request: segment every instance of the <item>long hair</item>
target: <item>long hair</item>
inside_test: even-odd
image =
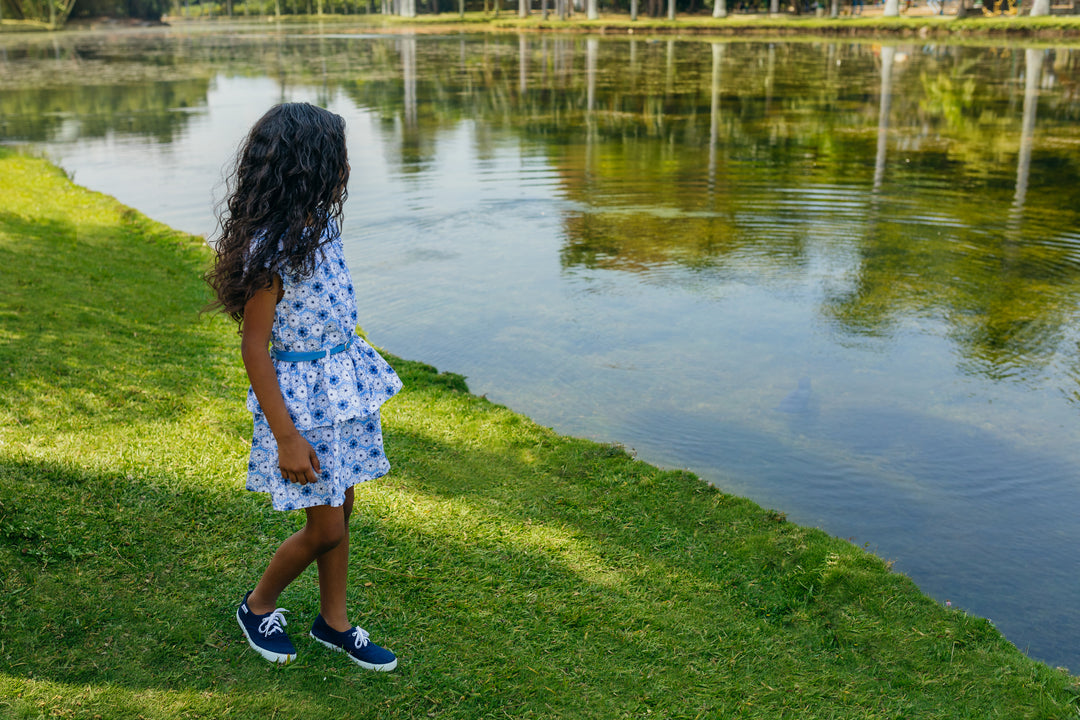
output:
[[[237,152],[235,166],[228,179],[226,199],[219,213],[220,232],[214,245],[216,253],[214,265],[204,278],[215,292],[215,300],[209,307],[226,313],[242,327],[244,307],[256,292],[272,286],[275,275],[308,276],[314,271],[317,249],[328,240],[326,231],[331,224],[340,226],[349,172],[345,139],[345,122],[340,116],[306,103],[287,103],[274,106],[255,124]]]

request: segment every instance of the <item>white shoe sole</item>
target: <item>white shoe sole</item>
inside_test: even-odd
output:
[[[362,668],[378,672],[388,672],[394,670],[397,666],[397,658],[389,663],[379,664],[370,663],[359,660],[350,653],[346,653],[347,657]],[[345,652],[343,648],[321,639],[309,632],[309,636],[317,642],[332,650],[340,652]]]
[[[272,652],[259,647],[253,642],[241,618],[239,608],[236,613],[236,617],[246,640],[251,648],[267,661],[275,664],[286,665],[297,657],[295,653],[291,654],[284,654]]]

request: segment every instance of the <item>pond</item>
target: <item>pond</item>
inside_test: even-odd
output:
[[[0,141],[41,147],[85,185],[109,193],[162,221],[196,233],[210,233],[224,166],[244,131],[272,102],[307,99],[346,117],[354,168],[344,232],[366,332],[387,350],[468,376],[471,389],[561,432],[624,444],[643,460],[692,470],[714,484],[876,552],[940,602],[992,619],[1012,642],[1039,660],[1080,670],[1080,294],[1080,53],[1076,48],[730,40],[658,37],[366,35],[342,29],[209,26],[201,28],[0,39]]]

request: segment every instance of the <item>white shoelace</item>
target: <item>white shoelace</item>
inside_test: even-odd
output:
[[[365,630],[359,627],[354,627],[355,648],[358,650],[363,648],[369,641],[369,633]]]
[[[262,620],[259,626],[259,631],[265,638],[276,632],[284,632],[283,627],[288,624],[282,613],[289,612],[283,608],[276,608],[272,613]]]

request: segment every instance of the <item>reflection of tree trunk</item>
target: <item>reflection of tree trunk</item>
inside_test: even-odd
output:
[[[1018,160],[1016,188],[1012,210],[1013,222],[1018,223],[1023,210],[1028,184],[1033,143],[1033,135],[1037,112],[1039,83],[1041,78],[1045,54],[1045,50],[1028,49],[1025,51],[1026,71],[1022,123]]]
[[[674,54],[674,48],[675,40],[669,38],[667,42],[665,88],[665,96],[670,97],[674,91],[675,69]]]
[[[541,75],[540,80],[541,87],[548,87],[548,65],[549,61],[548,46],[548,40],[546,36],[541,39],[540,58],[540,71]]]
[[[882,46],[881,51],[881,90],[877,145],[877,151],[873,184],[873,190],[876,194],[883,180],[886,160],[887,142],[890,109],[891,105],[891,87],[892,81],[891,74],[895,53],[895,46]]]
[[[767,51],[767,60],[764,91],[765,97],[765,113],[767,118],[771,107],[772,92],[775,76],[775,44],[769,44]]]
[[[322,84],[317,103],[324,107],[330,104],[329,76],[326,55],[327,57],[324,23],[320,20],[318,23],[318,30],[319,38],[318,42],[320,62],[322,73]]]
[[[407,128],[415,128],[417,124],[416,65],[416,37],[401,37],[401,49],[404,95],[404,123]]]
[[[827,52],[826,75],[826,86],[830,91],[835,87],[836,59],[837,44],[835,42],[828,44]]]
[[[528,44],[525,34],[519,35],[519,93],[524,96],[527,90],[527,68]]]
[[[587,112],[591,115],[595,108],[596,77],[597,67],[598,39],[594,38],[588,38],[586,42],[586,64],[587,86]]]
[[[708,167],[708,186],[711,196],[715,190],[716,163],[719,131],[720,107],[721,70],[724,48],[723,43],[715,42],[712,46],[712,70],[709,154]]]

